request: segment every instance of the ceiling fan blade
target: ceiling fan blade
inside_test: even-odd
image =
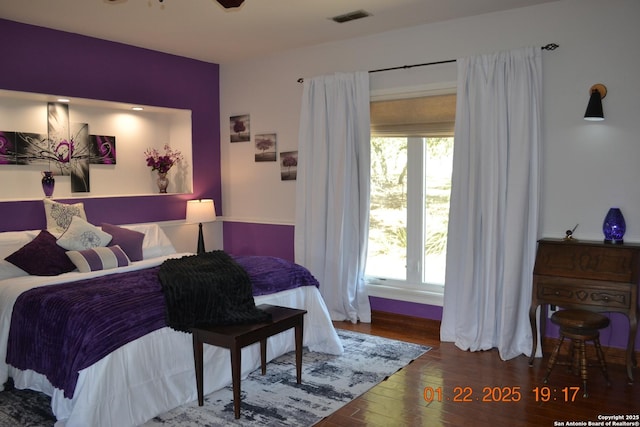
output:
[[[217,0],[217,2],[225,8],[235,8],[240,6],[243,4],[244,0]]]

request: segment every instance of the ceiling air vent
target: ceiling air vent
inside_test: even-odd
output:
[[[338,23],[343,23],[371,16],[371,14],[363,10],[357,10],[359,11],[354,11],[349,13],[333,17],[333,18],[330,19]]]

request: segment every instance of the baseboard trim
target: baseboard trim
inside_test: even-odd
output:
[[[372,310],[371,314],[372,318],[372,323],[374,323],[378,326],[390,329],[406,329],[419,330],[430,338],[439,339],[441,321],[437,320],[399,314],[375,310]]]

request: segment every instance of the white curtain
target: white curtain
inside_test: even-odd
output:
[[[369,215],[370,142],[369,77],[367,72],[355,72],[305,79],[299,133],[296,196],[295,251],[296,262],[308,268],[320,283],[320,291],[328,307],[332,320],[341,320],[371,322],[369,301],[364,286],[364,270],[366,255]]]
[[[531,351],[532,339],[528,316],[538,228],[540,151],[541,147],[541,50],[531,47],[458,60],[458,80],[453,172],[443,316],[441,327],[441,340],[452,342],[460,349],[474,351],[497,348],[502,359],[507,360]]]

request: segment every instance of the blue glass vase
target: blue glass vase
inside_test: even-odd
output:
[[[603,224],[604,242],[611,244],[622,244],[624,235],[626,230],[626,225],[625,220],[619,208],[610,208],[604,220]]]

